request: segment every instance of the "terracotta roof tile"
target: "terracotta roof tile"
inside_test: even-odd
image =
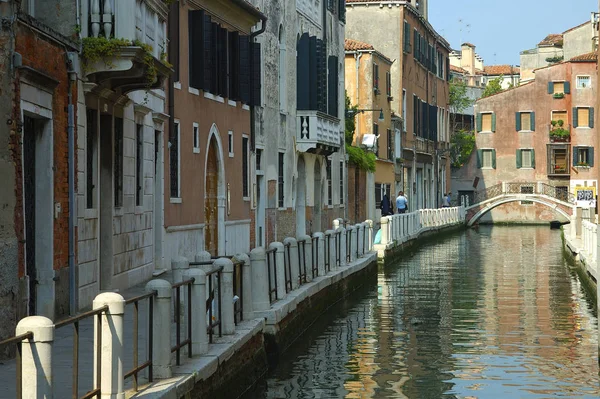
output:
[[[493,76],[506,75],[514,75],[520,73],[520,68],[515,66],[507,65],[490,65],[488,66],[484,66],[484,74]]]
[[[475,48],[475,45],[472,44],[468,42],[462,43],[463,46],[468,46],[474,48]]]
[[[357,40],[351,39],[345,39],[345,51],[369,50],[374,50],[374,46],[370,44],[362,42]]]
[[[575,62],[592,62],[597,61],[598,57],[598,56],[597,52],[592,52],[580,55],[579,55],[570,59],[570,61]]]
[[[549,35],[545,37],[542,41],[538,43],[538,46],[556,46],[554,45],[562,46],[563,44],[563,35],[561,34],[549,34]]]
[[[450,65],[450,70],[453,72],[455,72],[463,74],[468,74],[468,72],[464,69],[463,68],[452,65]]]

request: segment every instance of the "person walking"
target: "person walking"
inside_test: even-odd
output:
[[[404,196],[404,192],[400,191],[397,198],[396,199],[396,208],[398,213],[401,214],[406,213],[408,209],[408,201],[406,197]]]
[[[447,195],[446,192],[443,196],[442,207],[450,207],[450,196],[449,192]]]
[[[382,216],[388,216],[394,214],[391,210],[390,202],[389,198],[386,193],[382,198],[381,203],[381,212]]]

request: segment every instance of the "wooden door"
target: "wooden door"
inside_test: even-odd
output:
[[[213,140],[209,148],[206,176],[205,214],[206,227],[205,228],[205,248],[213,256],[218,256],[218,233],[218,190],[219,178],[218,169],[217,150]]]

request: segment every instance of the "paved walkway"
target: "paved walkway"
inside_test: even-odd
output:
[[[56,330],[53,355],[53,376],[54,398],[67,398],[72,397],[73,333],[73,326],[69,325]],[[79,397],[93,389],[94,349],[93,340],[94,333],[93,328],[93,318],[89,318],[80,322],[79,363]],[[14,359],[10,361],[0,362],[0,399],[11,399],[16,397],[16,363]],[[123,365],[125,373],[133,368],[133,304],[126,306],[124,330],[124,354]],[[146,335],[148,323],[148,300],[140,301],[139,312],[139,328],[138,335],[139,354],[138,363],[143,363],[147,358],[147,344]],[[120,293],[126,299],[145,294],[145,283]],[[172,282],[172,273],[166,273],[158,277]],[[132,388],[132,377],[125,381],[127,388]],[[172,323],[172,340],[174,345],[175,337],[175,324]],[[185,332],[182,332],[182,339],[185,339]]]

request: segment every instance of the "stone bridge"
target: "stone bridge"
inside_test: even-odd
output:
[[[529,201],[547,206],[570,220],[574,213],[575,199],[573,195],[563,188],[552,186],[548,184],[540,182],[503,182],[476,192],[473,205],[465,204],[466,216],[466,221],[468,226],[472,226],[485,214],[497,206],[507,203],[518,201]]]

